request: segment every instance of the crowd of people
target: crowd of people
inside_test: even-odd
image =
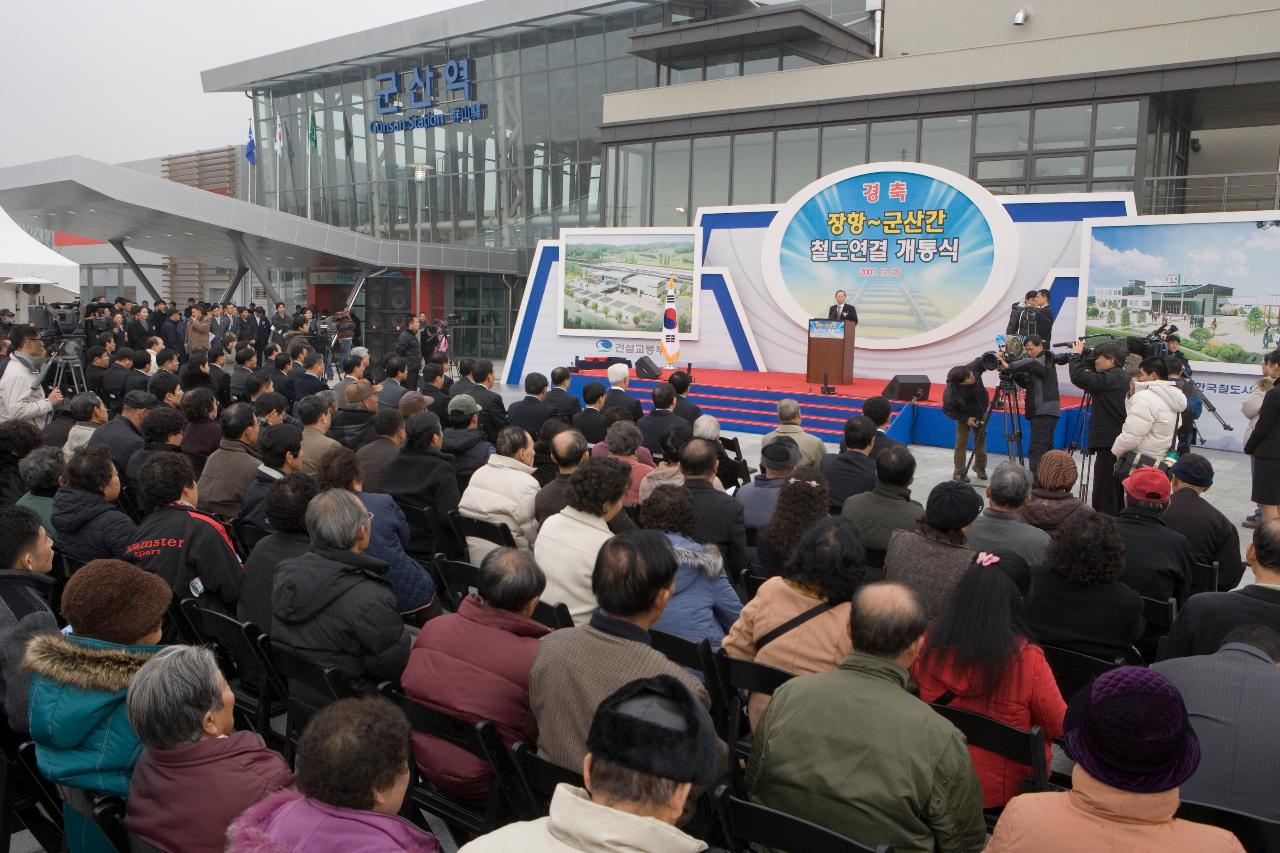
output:
[[[1196,452],[1166,458],[1180,412],[1165,360],[1142,360],[1136,380],[1120,382],[1118,353],[1068,357],[1072,379],[1096,395],[1088,443],[1099,460],[1090,503],[1072,496],[1080,472],[1072,455],[1042,447],[1033,467],[963,463],[962,444],[982,435],[986,396],[979,363],[951,370],[946,406],[957,422],[956,475],[913,500],[916,457],[888,434],[892,405],[876,396],[845,422],[836,452],[803,426],[800,403],[784,398],[752,471],[725,452],[718,421],[690,400],[691,376],[678,370],[640,399],[623,364],[572,394],[568,368],[524,376],[525,397],[508,408],[494,388],[494,364],[423,349],[417,316],[380,366],[361,347],[344,347],[333,378],[304,331],[310,317],[198,304],[183,313],[159,304],[161,347],[134,349],[147,308],[89,350],[91,387],[66,399],[38,383],[44,348],[36,329],[15,325],[0,398],[0,687],[11,736],[34,741],[40,773],[62,788],[124,798],[128,832],[163,851],[438,850],[410,784],[476,805],[496,796],[492,766],[455,742],[414,728],[386,691],[467,723],[491,722],[507,748],[522,743],[582,782],[557,786],[545,817],[520,821],[505,811],[488,834],[448,826],[466,850],[700,850],[725,841],[708,804],[716,786],[860,841],[901,851],[1241,850],[1230,832],[1176,817],[1181,799],[1280,821],[1265,697],[1280,694],[1280,534],[1272,456],[1280,431],[1280,390],[1262,394],[1249,443],[1259,515],[1243,562],[1236,526],[1212,505],[1213,463]],[[175,614],[180,602],[253,627],[276,653],[327,669],[354,697],[323,702],[282,755],[276,731],[251,729],[219,659]],[[1058,790],[1023,793],[1031,766],[967,742],[941,706],[1045,735],[1045,763],[1070,764]],[[743,694],[740,721],[712,662],[719,655],[782,675],[780,687]],[[69,800],[61,819],[71,851],[111,849],[92,816]],[[1046,375],[1031,418],[1054,419]],[[1280,376],[1280,353],[1266,357],[1267,377]],[[458,589],[457,563],[469,563],[470,582]]]

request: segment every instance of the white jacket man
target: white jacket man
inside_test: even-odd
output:
[[[1168,380],[1168,370],[1164,358],[1145,359],[1133,384],[1133,390],[1126,402],[1126,418],[1112,448],[1112,454],[1118,458],[1132,451],[1137,451],[1140,455],[1158,460],[1163,459],[1175,441],[1175,436],[1180,420],[1180,414],[1188,407],[1184,393]]]
[[[533,440],[526,430],[516,427],[506,427],[499,433],[495,453],[489,457],[488,462],[475,471],[460,499],[458,508],[461,515],[496,523],[505,523],[511,531],[517,547],[523,550],[532,550],[538,533],[534,504],[540,485],[533,475]],[[471,564],[478,565],[497,544],[468,536],[467,543]]]
[[[37,331],[30,325],[14,326],[12,342],[13,353],[8,366],[0,380],[0,421],[24,420],[41,429],[47,424],[53,407],[62,402],[62,395],[59,389],[54,388],[46,398],[43,388],[38,384],[40,359],[44,358],[44,346]]]

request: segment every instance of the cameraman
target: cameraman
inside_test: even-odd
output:
[[[971,482],[967,475],[967,452],[970,434],[973,438],[975,476],[980,480],[986,480],[986,429],[985,420],[989,403],[989,394],[982,380],[984,369],[981,357],[966,365],[954,366],[948,373],[943,398],[944,414],[956,422],[956,432],[953,479],[965,483]]]
[[[1165,337],[1167,348],[1166,358],[1169,362],[1170,370],[1172,376],[1175,366],[1180,368],[1178,374],[1189,379],[1192,374],[1192,369],[1185,354],[1180,349],[1181,340],[1178,334],[1169,333]],[[1179,362],[1176,366],[1174,361]]]
[[[1072,384],[1093,396],[1086,446],[1094,455],[1091,504],[1096,511],[1116,515],[1123,507],[1123,494],[1120,481],[1113,476],[1116,459],[1111,452],[1112,443],[1119,434],[1126,415],[1125,405],[1129,389],[1129,376],[1122,368],[1127,352],[1121,343],[1108,342],[1098,346],[1092,368],[1083,355],[1085,345],[1081,339],[1072,344],[1069,359],[1069,373]]]
[[[1038,335],[1029,335],[1025,340],[1025,356],[1011,363],[1007,362],[1004,353],[997,354],[1001,366],[1013,374],[1015,382],[1026,389],[1025,413],[1031,428],[1028,464],[1034,477],[1041,456],[1053,447],[1054,435],[1060,416],[1060,405],[1056,365],[1067,362],[1069,355],[1056,355],[1048,351],[1044,339]]]
[[[1013,303],[1005,335],[1025,335],[1038,331],[1028,327],[1034,323],[1036,317],[1035,310],[1037,295],[1037,290],[1030,290],[1025,293],[1023,304]]]
[[[1183,393],[1187,400],[1187,407],[1182,413],[1178,429],[1179,440],[1177,450],[1179,456],[1189,453],[1197,437],[1196,421],[1202,415],[1204,408],[1204,399],[1194,381],[1187,375],[1189,371],[1184,368],[1185,359],[1175,358],[1172,348],[1165,358],[1168,365],[1170,381]]]

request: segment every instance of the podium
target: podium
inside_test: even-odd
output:
[[[819,319],[809,319],[806,381],[810,383],[821,383],[825,375],[830,385],[852,384],[856,323],[851,321]]]

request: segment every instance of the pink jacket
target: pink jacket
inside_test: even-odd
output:
[[[374,812],[336,808],[291,790],[277,792],[246,811],[228,830],[226,850],[230,853],[329,853],[336,850],[345,853],[392,853],[397,850],[412,853],[438,853],[438,844],[434,836],[422,831],[403,818]]]
[[[1070,792],[1023,794],[1011,800],[1002,813],[986,853],[1138,853],[1143,850],[1163,853],[1244,853],[1244,849],[1234,835],[1225,830],[1174,818],[1179,802],[1178,789],[1152,794],[1132,793],[1103,784],[1077,764],[1072,775],[1073,788]]]

